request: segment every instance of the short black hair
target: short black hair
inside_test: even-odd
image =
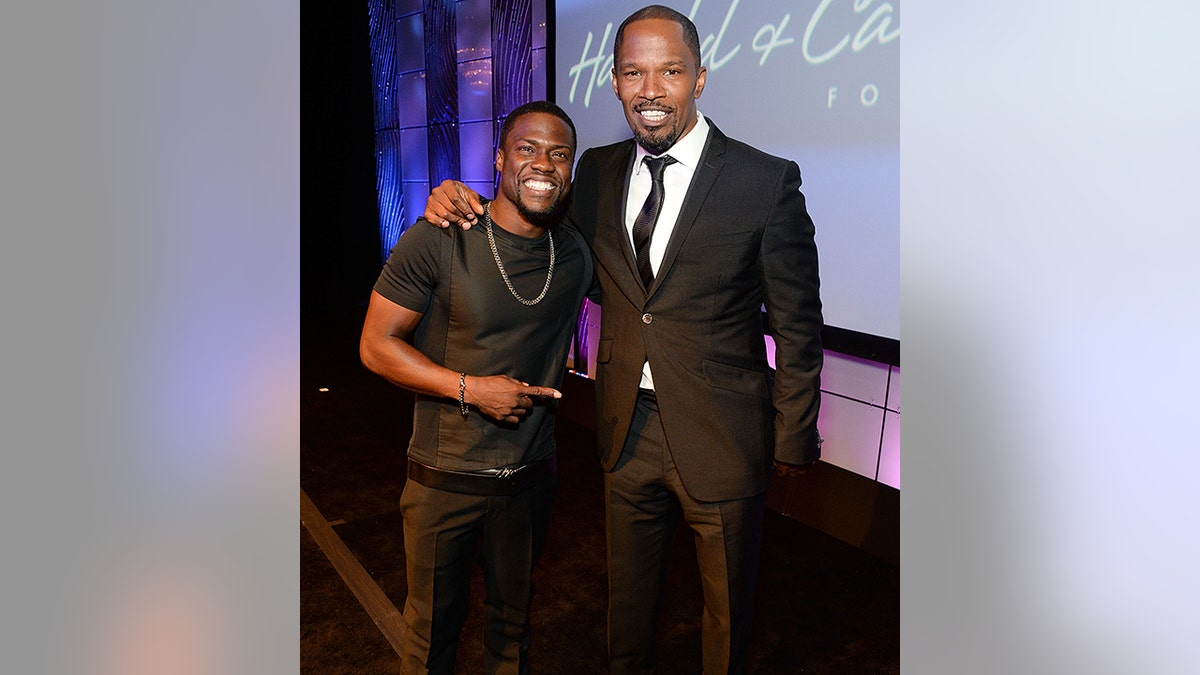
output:
[[[564,121],[570,129],[572,136],[571,143],[573,151],[577,143],[577,137],[575,125],[567,113],[561,108],[552,102],[544,100],[539,100],[526,103],[516,108],[508,114],[502,125],[500,133],[499,149],[503,149],[510,133],[518,118],[531,113],[545,113],[553,115]]]
[[[684,42],[691,52],[698,70],[701,63],[699,38],[697,29],[693,22],[685,15],[672,8],[660,5],[649,5],[633,13],[622,22],[615,36],[613,53],[614,61],[619,53],[624,31],[627,25],[639,20],[650,19],[663,19],[677,23],[682,27]]]

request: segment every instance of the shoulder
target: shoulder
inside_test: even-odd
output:
[[[799,191],[802,184],[800,168],[795,161],[767,153],[749,144],[726,136],[710,122],[712,135],[705,150],[704,163],[718,171],[717,185],[735,194],[748,192],[761,195],[772,195],[767,201],[777,198],[788,197]]]
[[[442,243],[450,241],[455,238],[459,228],[454,226],[443,228],[434,225],[422,217],[418,219],[401,233],[397,245],[403,243],[407,246],[437,246]]]
[[[425,261],[420,264],[436,266],[441,258],[451,250],[450,246],[461,232],[458,227],[438,228],[423,218],[419,218],[401,233],[390,252],[388,263],[392,265]]]
[[[411,225],[405,230],[402,236],[413,233],[417,236],[426,237],[450,236],[454,230],[459,228],[451,227],[444,228],[436,226],[429,222],[424,217],[420,217]]]
[[[596,171],[600,170],[613,162],[619,162],[623,158],[628,158],[634,147],[633,139],[629,139],[607,145],[589,148],[583,152],[577,164],[576,173],[582,173],[586,174],[589,170]]]
[[[716,152],[726,154],[727,158],[736,162],[739,167],[756,168],[769,173],[776,174],[784,172],[790,167],[798,167],[794,160],[772,155],[749,144],[726,135],[709,119],[712,137],[709,143],[709,152]]]
[[[726,153],[740,161],[776,171],[782,171],[788,164],[796,164],[793,160],[773,155],[746,143],[733,138],[725,137]]]
[[[726,167],[736,167],[743,176],[760,185],[772,185],[778,190],[790,192],[798,188],[802,182],[800,168],[795,161],[770,154],[740,141],[730,139],[724,163]]]
[[[633,139],[626,139],[606,145],[591,147],[587,149],[582,153],[581,158],[584,157],[605,157],[617,153],[628,152],[633,146]]]

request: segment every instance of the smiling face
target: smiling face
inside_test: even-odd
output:
[[[614,56],[613,88],[622,105],[628,123],[638,144],[654,155],[662,154],[695,125],[697,120],[696,101],[702,93],[706,78],[706,69],[700,67],[684,39],[681,24],[665,19],[650,18],[637,20],[626,25],[618,53]]]
[[[571,185],[571,173],[574,154],[574,136],[570,127],[561,119],[549,113],[531,112],[523,114],[515,120],[501,148],[497,151],[495,164],[500,176],[499,192],[493,206],[498,222],[513,226],[515,217],[536,228],[546,228],[559,217]]]

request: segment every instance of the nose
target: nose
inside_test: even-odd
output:
[[[663,95],[663,89],[660,77],[654,73],[647,73],[642,79],[639,93],[639,97],[649,100],[657,99]]]
[[[551,159],[549,150],[542,150],[535,153],[533,157],[530,165],[533,170],[544,173],[553,173],[553,163]]]

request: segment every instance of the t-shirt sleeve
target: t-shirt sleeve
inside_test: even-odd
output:
[[[443,230],[432,225],[421,219],[402,233],[392,250],[373,289],[389,300],[414,311],[423,313],[427,311],[440,279],[440,260],[442,252],[452,234],[449,229]]]

